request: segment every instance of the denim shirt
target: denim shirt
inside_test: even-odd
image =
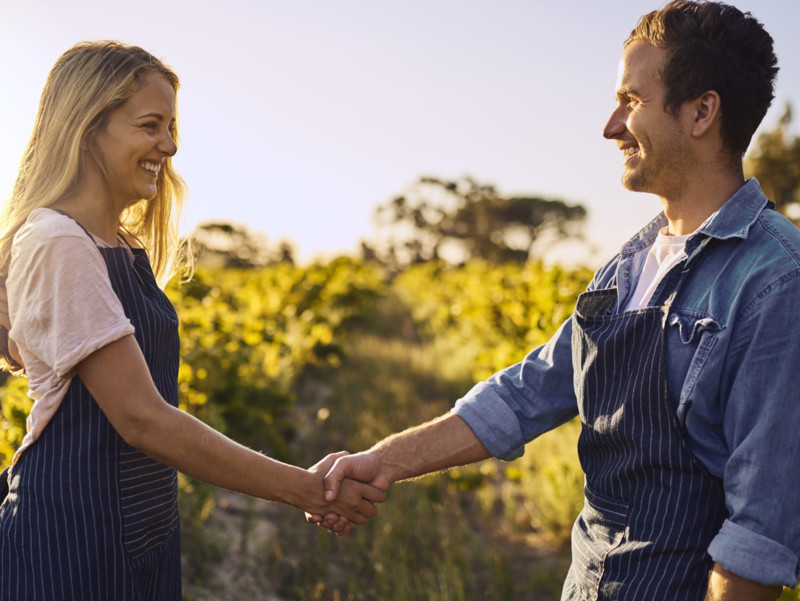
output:
[[[684,258],[672,269],[690,271],[669,309],[665,330],[667,390],[690,451],[709,472],[723,481],[728,517],[708,549],[712,559],[730,571],[758,583],[797,585],[800,550],[800,497],[793,489],[800,474],[800,277],[800,231],[772,208],[755,179],[749,179],[708,222],[687,239]],[[530,352],[521,362],[507,368],[474,387],[453,409],[467,422],[490,453],[506,461],[523,455],[525,443],[579,415],[574,392],[571,352],[572,317],[565,322],[548,343]],[[618,288],[617,313],[622,312],[637,283],[648,250],[667,221],[662,213],[627,243],[616,257],[597,271],[588,289]],[[669,273],[655,293],[651,305],[663,305],[671,294]]]

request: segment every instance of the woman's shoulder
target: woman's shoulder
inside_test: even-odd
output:
[[[81,237],[89,240],[88,236],[78,223],[68,216],[49,208],[40,208],[32,211],[25,223],[21,226],[15,238],[15,243],[27,238],[45,239],[63,237]]]
[[[12,260],[18,263],[26,257],[32,261],[36,256],[49,262],[61,260],[62,255],[69,255],[73,260],[76,256],[83,257],[88,260],[98,254],[94,242],[78,223],[69,217],[51,209],[42,208],[32,211],[25,223],[20,227],[13,239],[11,252]]]

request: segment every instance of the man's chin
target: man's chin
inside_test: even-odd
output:
[[[637,177],[637,174],[625,172],[622,177],[621,182],[624,188],[630,191],[637,192],[648,192],[646,184],[641,177]]]

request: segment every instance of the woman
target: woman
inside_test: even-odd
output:
[[[34,402],[25,439],[13,460],[0,513],[0,599],[181,599],[180,560],[175,468],[212,484],[265,499],[283,502],[314,514],[339,513],[356,525],[377,513],[372,503],[384,500],[382,491],[352,481],[344,502],[324,503],[322,480],[327,465],[320,464],[308,471],[278,462],[240,446],[177,408],[178,328],[176,313],[157,284],[173,273],[178,255],[176,223],[185,189],[170,160],[177,150],[176,105],[177,77],[168,67],[140,48],[109,42],[77,44],[58,59],[45,85],[34,128],[12,195],[0,214],[0,276],[6,275],[11,334],[29,379],[29,393]],[[2,355],[14,365],[6,347]]]

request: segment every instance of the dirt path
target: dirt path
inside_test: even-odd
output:
[[[287,507],[259,502],[231,493],[222,493],[191,548],[184,546],[186,599],[197,601],[220,599],[263,601],[409,601],[424,600],[549,601],[558,599],[568,559],[564,551],[544,547],[523,529],[516,532],[503,504],[482,500],[480,490],[463,490],[462,482],[440,474],[412,483],[394,485],[377,519],[347,537],[336,537],[306,524],[301,513]],[[290,446],[294,462],[308,466],[327,453],[341,449],[362,450],[384,435],[441,415],[470,384],[468,375],[450,365],[446,371],[441,368],[442,357],[420,342],[404,309],[394,301],[385,303],[365,330],[348,342],[346,362],[334,371],[309,373],[299,388],[296,412],[297,433]],[[443,370],[452,375],[447,379],[440,376]]]

